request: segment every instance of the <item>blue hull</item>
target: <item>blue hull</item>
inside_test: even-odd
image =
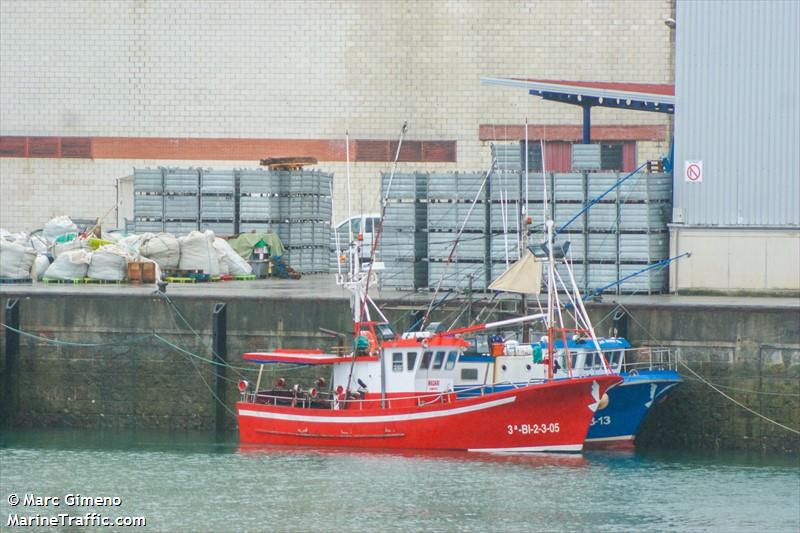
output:
[[[652,407],[665,399],[669,394],[682,380],[678,372],[671,370],[643,370],[633,375],[626,372],[620,374],[624,381],[607,391],[609,402],[607,407],[595,413],[585,443],[593,447],[606,446],[632,446],[634,438],[644,419]],[[481,390],[459,386],[455,388],[460,397],[476,396],[485,393],[504,391],[513,387],[509,383],[485,387]]]
[[[587,444],[599,445],[604,444],[631,444],[640,426],[650,409],[665,398],[682,380],[677,371],[667,370],[644,370],[635,375],[620,374],[624,381],[608,391],[609,404],[606,408],[595,413],[586,440]]]

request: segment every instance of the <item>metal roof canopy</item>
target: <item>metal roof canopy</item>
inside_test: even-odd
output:
[[[590,141],[591,115],[591,108],[595,106],[617,108],[673,114],[675,99],[674,85],[608,82],[585,82],[558,80],[543,80],[520,78],[497,78],[484,77],[480,80],[484,84],[527,89],[530,95],[539,96],[546,100],[581,106],[583,110],[583,143],[587,145]]]

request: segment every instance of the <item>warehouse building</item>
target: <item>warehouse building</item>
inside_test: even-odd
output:
[[[125,178],[135,168],[158,167],[254,168],[262,157],[315,156],[320,170],[334,173],[334,219],[345,217],[345,131],[350,131],[354,211],[371,212],[377,205],[381,171],[388,170],[402,122],[410,124],[398,171],[480,171],[489,167],[491,142],[519,142],[525,118],[542,139],[562,154],[581,138],[580,116],[558,104],[532,106],[531,98],[520,92],[494,90],[480,84],[481,75],[536,74],[557,79],[672,83],[672,34],[662,21],[672,15],[672,2],[520,1],[358,1],[250,2],[166,0],[20,2],[1,0],[0,17],[0,226],[11,231],[37,229],[51,216],[98,217],[112,209],[105,226],[121,224],[130,202]],[[604,109],[594,112],[594,140],[603,143],[613,165],[630,166],[668,151],[669,117]],[[119,220],[113,220],[119,182]]]
[[[800,141],[800,33],[800,2],[752,0],[725,3],[686,1],[677,2],[675,152],[673,222],[671,226],[671,255],[692,252],[692,257],[672,264],[670,286],[674,292],[689,291],[792,293],[800,292],[800,168],[796,162]]]

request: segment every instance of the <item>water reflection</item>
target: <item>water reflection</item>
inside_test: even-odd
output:
[[[337,448],[296,448],[280,446],[251,444],[240,444],[236,451],[241,454],[261,454],[269,456],[345,457],[360,458],[398,458],[419,460],[464,463],[502,464],[534,468],[553,467],[568,467],[577,468],[584,467],[588,464],[586,458],[580,454],[536,453],[512,453],[508,452],[498,453],[434,450],[361,449]]]

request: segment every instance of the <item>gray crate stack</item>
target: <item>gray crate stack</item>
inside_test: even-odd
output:
[[[483,290],[487,287],[489,274],[486,260],[489,246],[490,217],[489,187],[481,188],[486,173],[476,172],[429,173],[427,187],[428,209],[427,215],[428,239],[428,286],[433,288],[439,285],[446,289],[465,289],[471,285],[474,290]],[[462,226],[464,230],[453,252],[453,246]],[[448,260],[452,250],[453,255],[449,265]]]
[[[239,231],[243,233],[254,231],[259,232],[267,232],[274,231],[273,226],[286,220],[288,213],[288,197],[280,196],[281,188],[281,173],[258,169],[240,169],[236,171],[239,188]]]
[[[284,226],[279,225],[278,233],[287,249],[288,262],[294,268],[303,273],[327,272],[329,264],[329,250],[332,210],[331,195],[332,175],[318,170],[298,170],[294,171],[279,171],[282,195],[287,198],[288,213],[286,219],[288,223]]]
[[[411,290],[427,286],[428,278],[428,264],[425,260],[428,250],[428,242],[426,233],[427,217],[426,186],[428,181],[426,173],[413,172],[409,173],[395,173],[389,186],[390,173],[381,174],[382,195],[387,201],[378,253],[380,260],[384,262],[385,269],[381,276],[381,287]]]
[[[195,168],[163,168],[164,186],[164,231],[178,236],[182,236],[199,229],[200,199],[199,195],[200,187],[200,170]]]
[[[163,171],[160,167],[155,169],[146,168],[142,169],[134,169],[134,215],[132,231],[141,233],[150,232],[162,232],[164,228],[164,196]]]
[[[226,237],[236,234],[236,182],[234,170],[200,169],[200,230],[212,230],[216,235]]]
[[[239,228],[240,232],[259,231],[270,231],[277,234],[286,248],[285,259],[296,270],[303,273],[324,272],[329,268],[330,252],[332,204],[330,195],[332,175],[318,170],[283,170],[243,169],[237,171],[239,183]]]
[[[582,214],[575,218],[585,205],[609,189],[628,173],[579,171],[568,173],[548,173],[547,180],[550,213],[557,229],[572,220],[558,236],[557,241],[570,240],[576,280],[583,290],[593,290],[604,286],[668,257],[668,236],[667,227],[672,191],[672,176],[668,174],[640,173],[631,177]],[[635,277],[607,291],[618,293],[658,293],[666,288],[666,270],[660,270]],[[531,173],[530,194],[542,197],[544,187],[540,174],[536,180]],[[541,218],[542,204],[538,201],[529,203],[536,227],[536,220]],[[532,237],[533,241],[542,238],[542,234]]]

